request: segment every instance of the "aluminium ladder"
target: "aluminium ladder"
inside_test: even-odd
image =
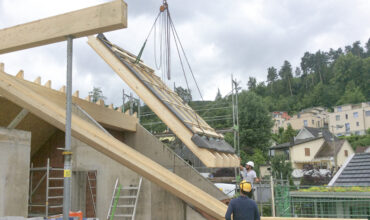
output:
[[[142,177],[140,177],[139,182],[137,186],[130,185],[130,186],[125,187],[119,184],[118,177],[117,179],[114,188],[111,204],[108,212],[107,219],[108,220],[113,220],[116,218],[128,220],[134,220],[135,218],[136,211],[138,199],[141,187],[142,181]]]

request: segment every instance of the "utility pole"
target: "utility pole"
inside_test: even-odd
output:
[[[125,112],[125,105],[124,107],[125,103],[125,91],[126,90],[122,89],[123,96],[122,97],[123,104],[122,105],[122,112]]]
[[[71,178],[72,170],[71,172],[72,167],[71,160],[72,162],[71,141],[71,122],[72,100],[72,68],[73,44],[73,40],[72,36],[67,36],[67,65],[66,100],[66,114],[65,137],[65,148],[63,152],[64,158],[64,180],[63,185],[64,183],[63,198],[63,220],[69,220],[69,215],[71,203]]]
[[[236,80],[234,80],[233,75],[231,75],[232,83],[232,103],[233,119],[233,123],[234,143],[234,148],[239,158],[240,158],[239,139],[239,129],[238,110],[238,86],[236,82]],[[235,178],[237,178],[239,176],[240,172],[239,168],[235,167]],[[236,184],[238,184],[237,181]]]

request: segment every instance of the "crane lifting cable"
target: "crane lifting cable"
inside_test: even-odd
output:
[[[154,56],[156,68],[159,70],[162,70],[162,79],[166,78],[166,75],[168,80],[171,80],[171,34],[174,41],[181,66],[182,71],[184,76],[188,91],[190,91],[188,80],[186,76],[185,66],[183,62],[185,61],[194,81],[202,101],[204,101],[197,82],[194,76],[193,71],[191,67],[173,22],[171,16],[168,5],[167,1],[163,0],[163,4],[160,6],[160,10],[151,28],[137,57],[136,62],[137,63],[139,62],[145,47],[148,39],[154,30]],[[157,48],[157,44],[159,41],[159,48]],[[159,29],[157,32],[157,28]]]

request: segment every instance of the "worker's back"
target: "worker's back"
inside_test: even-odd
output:
[[[226,214],[225,216],[226,220],[231,220],[231,214],[233,214],[233,219],[236,220],[260,220],[260,216],[259,215],[257,206],[255,202],[247,197],[248,196],[238,196],[240,197],[231,200]]]

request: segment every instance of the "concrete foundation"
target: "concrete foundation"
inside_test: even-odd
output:
[[[31,140],[31,133],[29,132],[12,129],[7,129],[0,126],[0,194],[0,217],[5,216],[20,216],[27,217],[28,213],[29,179]]]

